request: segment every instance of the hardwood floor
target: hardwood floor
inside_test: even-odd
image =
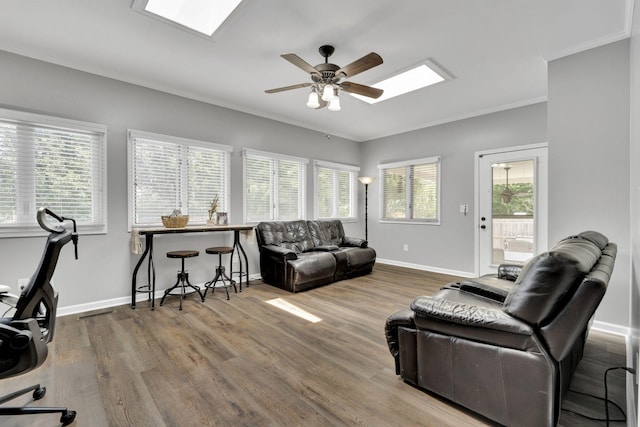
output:
[[[48,388],[47,396],[32,404],[44,406],[67,405],[79,413],[73,426],[296,426],[362,425],[373,426],[467,426],[491,425],[486,420],[404,383],[395,375],[393,360],[386,345],[384,326],[387,316],[408,306],[415,296],[433,293],[455,277],[377,264],[374,272],[366,276],[336,283],[299,294],[291,294],[257,281],[227,301],[223,291],[208,295],[205,304],[193,297],[185,299],[183,312],[179,312],[177,298],[168,299],[164,306],[152,311],[142,302],[135,311],[126,306],[59,318],[54,340],[46,364],[31,373],[0,381],[0,395],[39,381]],[[625,365],[624,338],[592,331],[582,361],[572,383],[572,389],[604,396],[602,374],[607,367]],[[571,410],[600,417],[604,415],[604,404],[571,392],[563,406]],[[57,414],[1,418],[0,425],[5,426],[58,426]],[[314,324],[264,302],[278,297],[322,319]],[[616,371],[609,375],[609,396],[624,408],[625,404],[624,372]],[[603,426],[563,411],[560,422],[562,426]],[[16,402],[27,403],[32,397],[26,396]],[[612,407],[611,416],[619,419],[619,413]]]

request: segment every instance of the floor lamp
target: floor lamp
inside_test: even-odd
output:
[[[375,177],[370,177],[364,176],[366,177],[359,177],[358,179],[365,187],[365,240],[368,240],[368,188],[369,184],[373,183],[375,179]]]

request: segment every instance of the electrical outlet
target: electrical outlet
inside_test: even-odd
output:
[[[406,251],[408,251],[409,250],[408,245],[409,244],[404,244],[403,246],[403,250]]]

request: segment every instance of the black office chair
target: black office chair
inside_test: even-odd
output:
[[[51,281],[62,247],[70,241],[74,243],[76,260],[78,238],[75,221],[70,218],[60,217],[46,208],[41,208],[37,215],[38,222],[43,229],[50,232],[38,267],[19,297],[12,296],[5,292],[0,294],[0,302],[15,306],[5,312],[13,311],[13,317],[0,317],[0,379],[19,375],[30,371],[40,366],[45,360],[48,354],[47,345],[53,339],[55,324],[58,295],[51,285]],[[62,407],[0,407],[0,415],[20,415],[50,413],[60,413],[62,426],[67,426],[75,420],[76,412]],[[0,397],[0,405],[32,391],[34,401],[43,398],[47,389],[38,384]],[[68,230],[61,223],[70,220],[73,224],[73,232]],[[50,225],[47,216],[57,220],[58,224]]]

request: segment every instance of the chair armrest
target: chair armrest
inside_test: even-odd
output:
[[[500,264],[498,268],[498,278],[507,280],[515,282],[522,270],[523,264]]]
[[[460,325],[480,328],[522,335],[533,335],[533,330],[531,326],[517,319],[512,317],[499,308],[487,307],[476,305],[471,305],[450,300],[426,296],[422,296],[415,299],[411,304],[411,308],[417,317],[423,317]]]
[[[294,260],[298,258],[296,252],[290,249],[274,245],[263,245],[260,249],[265,252],[266,255],[277,258],[281,258],[285,260]]]
[[[34,324],[37,326],[34,319],[28,319],[30,320],[14,321],[8,324],[4,324],[0,323],[0,342],[5,342],[14,350],[21,350],[27,347],[33,341],[33,335],[30,330],[30,326]],[[34,322],[31,324],[28,322]]]
[[[398,328],[403,327],[411,329],[415,329],[414,314],[412,310],[405,309],[397,312],[388,317],[385,324],[385,333],[388,346],[391,353],[395,361],[396,374],[400,375],[400,345]]]
[[[0,379],[15,376],[32,370],[41,365],[47,357],[47,342],[41,331],[37,321],[33,317],[25,320],[13,320],[8,323],[0,323],[0,341],[3,342],[3,350],[0,356]]]
[[[385,326],[385,333],[389,349],[393,356],[396,357],[399,351],[398,338],[398,327],[402,327],[415,328],[414,315],[414,311],[406,309],[396,312],[387,318]]]
[[[354,247],[367,248],[368,246],[368,241],[363,239],[358,238],[348,237],[345,236],[341,245],[339,246],[348,247]]]

